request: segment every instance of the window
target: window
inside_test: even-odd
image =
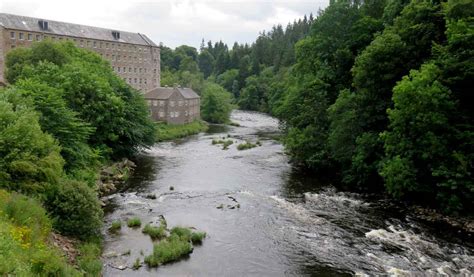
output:
[[[175,117],[179,117],[180,115],[180,113],[179,112],[175,112]]]
[[[151,106],[152,105],[152,101],[150,100],[148,100],[146,101],[148,106]]]
[[[144,69],[144,73],[147,73],[147,69],[145,67]]]
[[[109,49],[109,43],[106,43],[105,46],[106,49]]]
[[[103,43],[101,42],[100,41],[99,48],[102,48],[103,47]]]
[[[164,112],[162,111],[159,112],[159,117],[162,118],[164,117]]]
[[[183,101],[179,100],[181,101],[178,101],[178,106],[183,106]]]
[[[159,104],[162,108],[164,105],[165,101],[159,101]]]
[[[137,71],[137,68],[134,68],[134,73],[138,72]]]
[[[111,67],[113,68],[113,71],[115,71],[115,66]]]
[[[19,39],[22,40],[24,39],[24,33],[20,32],[19,35]]]
[[[154,69],[154,74],[158,73],[157,72],[157,69]]]
[[[185,111],[184,114],[186,116],[188,116],[188,111]]]
[[[189,102],[188,104],[188,100],[185,100],[185,106],[188,106]]]
[[[84,47],[84,41],[82,40],[80,40],[80,47]]]
[[[121,48],[119,43],[117,46],[118,51],[121,51]]]
[[[139,68],[139,73],[142,73],[142,68]]]
[[[140,84],[142,84],[142,78],[140,78],[139,81]]]
[[[158,100],[153,100],[153,106],[158,106]]]
[[[36,35],[36,41],[40,41],[41,39],[41,35]]]
[[[120,73],[121,72],[121,68],[119,67],[117,67],[118,72]]]
[[[129,68],[129,72],[132,72],[132,68],[130,66]]]
[[[126,67],[123,67],[123,71],[125,74],[126,70]]]
[[[93,41],[93,48],[97,48],[97,42],[95,41]]]
[[[112,61],[116,60],[115,59],[115,55],[112,55]]]
[[[132,79],[130,77],[129,79],[129,83],[132,83]]]
[[[112,49],[115,49],[115,44],[113,42],[112,47]]]
[[[175,106],[175,101],[170,101],[170,106],[173,107]]]
[[[134,78],[134,83],[137,83],[137,78]]]
[[[15,32],[10,32],[10,37],[11,39],[15,39]]]
[[[16,47],[16,46],[12,44],[11,47],[12,49]]]
[[[32,34],[28,34],[28,40],[31,41],[33,40],[33,35]]]
[[[89,41],[87,41],[87,47],[90,47],[91,46],[91,42]]]
[[[147,79],[145,77],[144,82],[144,84],[147,84]]]
[[[120,55],[117,55],[117,61],[120,61]]]

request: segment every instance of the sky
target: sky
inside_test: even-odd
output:
[[[329,0],[253,0],[150,0],[146,1],[140,0],[46,0],[33,1],[15,0],[0,0],[0,12],[41,18],[126,31],[144,33],[156,43],[160,43],[173,48],[184,44],[198,48],[203,38],[214,42],[221,40],[231,46],[236,41],[240,43],[252,43],[261,31],[270,30],[273,25],[280,24],[285,27],[287,23],[311,13],[316,14],[328,5]]]

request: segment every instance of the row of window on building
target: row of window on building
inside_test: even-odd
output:
[[[184,100],[174,101],[169,101],[170,107],[175,107],[176,103],[179,107],[180,106],[186,105],[184,106],[192,105],[196,105],[198,104],[198,100],[196,99],[190,99],[192,100],[188,100],[182,101]],[[165,101],[163,100],[149,100],[148,103],[151,106],[158,106],[162,107],[165,105]]]
[[[114,43],[110,43],[106,42],[86,40],[80,39],[78,44],[82,47],[86,46],[92,48],[106,49],[110,49],[120,51],[138,52],[138,53],[142,52],[144,53],[148,51],[148,48],[138,46],[134,45]],[[18,40],[26,40],[33,41],[33,34],[29,33],[18,32]],[[10,39],[17,39],[17,32],[11,30],[10,35]],[[38,42],[42,39],[42,35],[36,33],[35,37]],[[51,36],[43,35],[44,40],[48,37],[55,41],[56,37],[55,36]],[[59,36],[58,35],[57,39],[61,40],[64,38]],[[152,50],[157,54],[157,50],[156,48]],[[70,39],[69,37],[65,37],[66,41]],[[77,39],[73,39],[73,41],[77,42]]]
[[[178,111],[174,111],[176,112],[170,112],[168,113],[170,118],[176,118],[180,116],[180,112]],[[192,110],[190,111],[184,111],[184,116],[191,116],[198,113],[197,112]],[[165,117],[165,113],[164,111],[160,111],[158,114],[159,118],[163,118]]]
[[[134,83],[135,84],[145,84],[146,86],[147,82],[147,80],[145,77],[144,79],[140,78],[128,78],[128,80],[127,82],[127,78],[123,78],[124,81],[130,84]]]
[[[133,68],[133,70],[132,71],[132,67],[128,67],[128,73],[147,73],[147,68]],[[127,67],[117,67],[113,66],[112,69],[118,73],[127,73]],[[153,72],[155,74],[157,73],[157,69],[154,69]]]

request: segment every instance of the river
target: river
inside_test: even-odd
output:
[[[109,197],[106,216],[106,228],[114,220],[125,222],[127,218],[139,216],[143,223],[158,222],[161,215],[165,217],[169,226],[191,226],[208,234],[202,245],[196,247],[189,257],[181,261],[154,268],[143,266],[138,270],[130,269],[137,257],[142,261],[153,249],[152,241],[138,229],[133,229],[123,226],[120,234],[114,235],[105,231],[104,276],[246,276],[326,276],[365,275],[458,275],[473,276],[474,269],[473,242],[453,232],[446,233],[401,212],[386,200],[369,198],[363,195],[338,191],[332,186],[292,169],[282,145],[274,139],[279,132],[277,120],[264,114],[235,110],[230,117],[242,127],[213,125],[207,132],[174,142],[159,143],[138,158],[136,171],[129,180],[126,189]],[[244,140],[261,141],[262,146],[242,151],[235,149]],[[225,150],[219,145],[212,145],[211,140],[229,136],[235,143]],[[150,194],[156,195],[156,199],[146,198]],[[129,250],[131,254],[121,255]]]

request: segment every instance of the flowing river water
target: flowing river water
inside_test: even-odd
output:
[[[354,193],[340,192],[328,184],[321,184],[314,177],[306,176],[292,168],[281,144],[273,138],[279,133],[277,120],[264,114],[240,111],[233,111],[231,119],[242,127],[212,125],[208,132],[175,142],[159,143],[138,158],[136,171],[130,179],[126,189],[109,197],[106,218],[106,228],[114,220],[122,220],[136,216],[142,219],[142,224],[159,222],[160,216],[165,216],[169,226],[191,226],[208,234],[202,245],[195,247],[193,253],[184,260],[154,268],[143,267],[134,271],[131,266],[138,257],[141,261],[153,251],[152,241],[139,230],[122,226],[121,233],[114,235],[106,232],[104,256],[104,276],[319,276],[376,275],[441,275],[474,276],[474,247],[472,241],[453,232],[441,231],[393,208],[389,201],[373,199]],[[246,140],[261,141],[262,146],[242,151],[237,151],[236,146]],[[228,137],[235,142],[226,151],[220,145],[212,145],[212,139]],[[156,195],[156,199],[146,198],[150,194]]]

